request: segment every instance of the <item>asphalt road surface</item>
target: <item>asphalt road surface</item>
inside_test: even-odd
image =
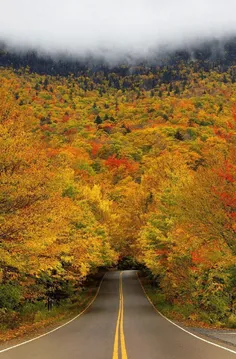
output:
[[[2,352],[3,348],[0,347],[0,359],[232,359],[236,359],[236,350],[229,346],[212,340],[206,337],[202,340],[179,328],[155,312],[153,308],[145,296],[135,271],[118,272],[108,272],[105,276],[98,295],[95,301],[84,314],[70,323],[55,331],[35,340]]]

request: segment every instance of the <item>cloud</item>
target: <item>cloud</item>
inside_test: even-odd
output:
[[[51,54],[65,53],[78,57],[82,57],[88,54],[113,58],[130,54],[134,56],[144,56],[164,48],[174,49],[214,38],[221,39],[236,34],[236,0],[120,0],[0,0],[1,9],[0,16],[0,40],[5,42],[11,47],[21,49],[36,49],[40,52]]]

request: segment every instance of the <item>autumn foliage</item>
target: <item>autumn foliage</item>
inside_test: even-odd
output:
[[[1,69],[0,76],[0,264],[0,285],[4,294],[0,294],[0,315],[5,316],[6,311],[16,316],[24,304],[44,302],[49,298],[59,301],[70,297],[75,288],[80,288],[84,279],[98,267],[111,265],[123,256],[130,255],[143,263],[152,273],[169,303],[190,303],[193,307],[207,312],[211,322],[234,320],[236,307],[235,279],[236,221],[236,161],[235,145],[236,127],[236,87],[231,66],[224,74],[217,67],[207,71],[196,69],[196,63],[185,64],[181,62],[177,65],[174,72],[167,68],[157,67],[153,73],[143,75],[141,67],[137,69],[137,73],[124,76],[112,72],[106,76],[102,71],[95,73],[83,73],[66,77],[40,75],[27,70]],[[165,80],[169,70],[172,75],[171,80]]]

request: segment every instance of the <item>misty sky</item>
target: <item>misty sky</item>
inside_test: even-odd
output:
[[[223,38],[227,35],[236,35],[236,0],[126,0],[0,0],[0,39],[15,47],[32,48],[51,53],[64,52],[75,55],[83,55],[89,52],[93,54],[101,54],[106,53],[108,57],[130,53],[140,55],[145,55],[151,50],[161,48],[165,46],[174,48],[201,40],[212,38]]]

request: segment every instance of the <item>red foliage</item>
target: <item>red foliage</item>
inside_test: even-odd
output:
[[[85,129],[88,131],[93,131],[94,130],[93,126],[89,125],[85,125]]]
[[[101,129],[107,133],[110,134],[111,133],[113,129],[113,125],[109,124],[105,124],[107,125],[101,125],[100,124],[99,129]]]
[[[235,211],[231,213],[230,212],[230,217],[234,220],[236,220],[236,212]]]
[[[47,150],[47,154],[49,158],[57,156],[60,152],[59,149],[50,148]]]
[[[220,194],[220,197],[226,207],[230,207],[235,208],[236,206],[236,194],[232,195],[224,192]]]
[[[41,129],[44,131],[53,132],[54,130],[54,129],[45,124],[46,125],[41,126]]]
[[[234,127],[234,123],[233,123],[229,121],[227,123],[228,128],[233,129]],[[236,118],[236,115],[235,116]]]
[[[224,168],[220,171],[218,173],[219,177],[223,178],[225,180],[230,183],[234,183],[236,180],[236,166],[235,166],[231,164],[227,161],[226,160]]]
[[[199,252],[197,251],[193,251],[191,254],[192,262],[195,264],[199,264],[203,262],[203,258]]]
[[[95,157],[102,146],[101,144],[95,142],[91,144],[92,148],[91,152],[92,156],[93,156]]]
[[[69,115],[64,115],[62,121],[64,123],[68,122],[70,118]]]
[[[67,130],[64,132],[65,133],[63,134],[68,136],[69,135],[73,135],[77,133],[77,129],[75,128],[71,128]]]
[[[233,106],[232,110],[233,114],[234,121],[236,121],[236,106]]]
[[[112,156],[110,156],[105,163],[105,165],[111,169],[111,170],[121,168],[125,168],[123,169],[130,171],[128,172],[132,172],[136,170],[137,170],[138,164],[129,160],[125,158],[119,159],[114,155]]]
[[[212,245],[197,249],[191,252],[191,257],[193,265],[193,269],[194,267],[198,267],[198,265],[203,265],[206,267],[211,267],[212,265],[212,261],[210,257],[210,255],[213,251],[212,246],[214,249],[214,244],[216,249],[218,247],[217,243],[212,244]]]
[[[230,140],[232,137],[232,133],[229,132],[229,133],[221,129],[215,128],[214,127],[214,131],[215,135],[216,135],[221,138],[226,140]]]
[[[156,249],[156,254],[159,256],[163,256],[167,257],[168,253],[168,250],[166,249],[158,249],[157,251]]]

